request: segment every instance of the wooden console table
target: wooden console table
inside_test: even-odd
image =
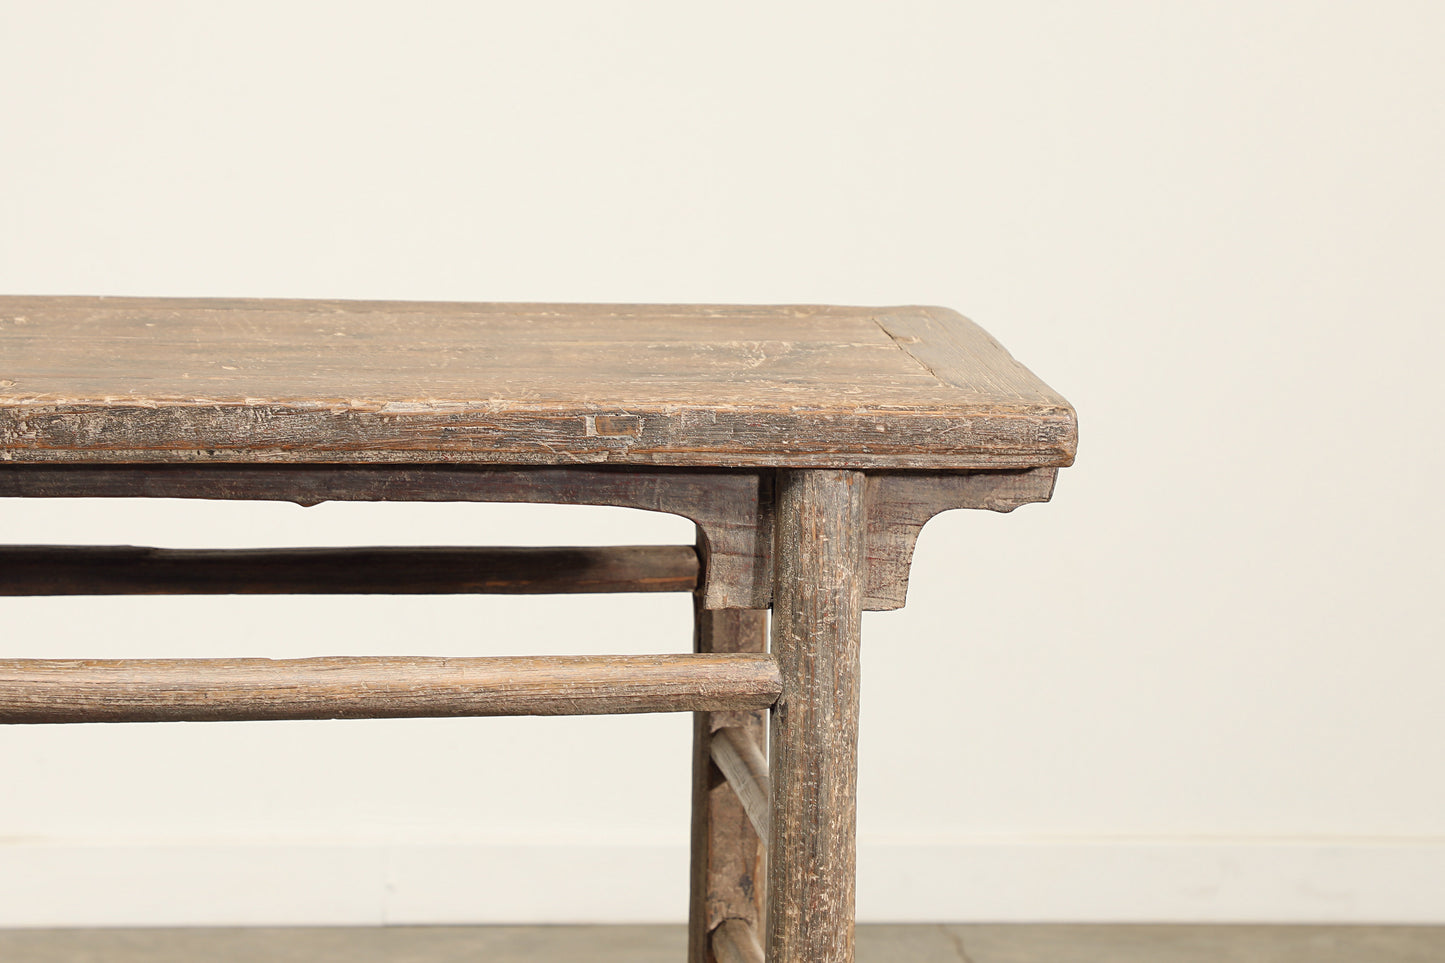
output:
[[[690,963],[831,963],[852,960],[858,660],[861,612],[902,606],[913,546],[926,520],[953,507],[1004,511],[1050,498],[1057,468],[1071,464],[1077,439],[1073,409],[973,323],[939,308],[513,305],[367,302],[4,297],[0,301],[0,496],[271,499],[313,504],[329,500],[488,501],[612,505],[679,514],[697,523],[696,546],[534,549],[350,549],[219,551],[29,546],[0,548],[0,594],[594,592],[693,591],[696,617],[693,652],[669,656],[140,660],[0,659],[0,720],[7,723],[283,719],[693,711],[695,716]]]

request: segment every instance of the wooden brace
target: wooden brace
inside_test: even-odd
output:
[[[447,501],[514,502],[619,506],[680,515],[697,524],[703,567],[702,606],[708,609],[765,609],[771,604],[774,471],[752,471],[573,467],[516,469],[455,465],[369,466],[347,465],[14,465],[0,468],[0,497],[150,497],[279,500],[309,506],[328,501]],[[948,472],[879,471],[867,473],[866,569],[863,604],[865,610],[891,610],[904,605],[913,550],[924,523],[943,510],[970,508],[1004,512],[1051,497],[1057,468]]]

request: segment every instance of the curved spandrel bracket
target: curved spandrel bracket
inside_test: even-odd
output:
[[[1055,467],[1014,471],[984,471],[957,473],[870,473],[868,477],[867,538],[868,571],[865,586],[864,609],[872,611],[894,610],[904,606],[914,548],[922,527],[933,517],[943,511],[962,508],[1007,512],[1026,504],[1050,500],[1057,473]]]

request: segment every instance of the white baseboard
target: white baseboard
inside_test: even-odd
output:
[[[687,853],[681,845],[586,845],[467,843],[259,843],[93,845],[0,841],[0,926],[374,925],[533,922],[677,922],[686,913]],[[927,843],[861,843],[857,911],[864,922],[952,921],[1445,923],[1445,839],[1396,840],[1022,840]]]

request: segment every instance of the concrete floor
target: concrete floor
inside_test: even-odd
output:
[[[463,927],[111,930],[0,930],[0,959],[7,963],[238,963],[463,963],[681,963],[685,955],[684,930],[675,926],[585,926],[551,927],[490,926]],[[857,963],[1219,963],[1442,963],[1445,959],[1445,927],[1122,925],[874,925],[859,927]]]

